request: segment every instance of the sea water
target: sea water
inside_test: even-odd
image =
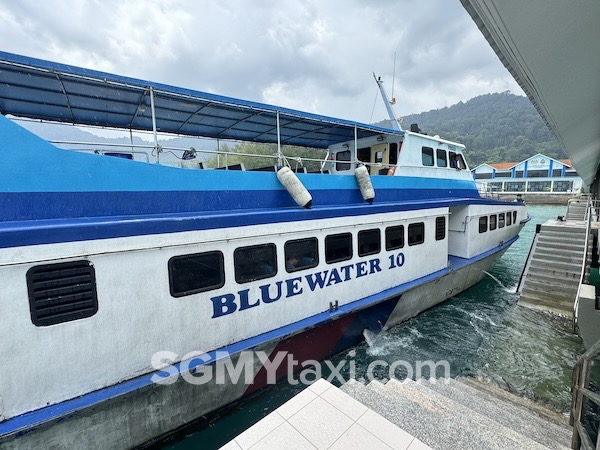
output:
[[[499,385],[505,389],[544,404],[560,412],[567,412],[570,404],[570,388],[572,368],[577,359],[584,351],[581,339],[573,334],[570,322],[551,315],[517,306],[516,288],[535,233],[535,225],[565,214],[566,206],[530,205],[528,209],[532,219],[523,229],[518,240],[513,244],[481,282],[457,296],[396,327],[379,333],[365,332],[365,341],[356,347],[331,358],[331,363],[341,368],[339,372],[344,379],[351,375],[368,380],[370,375],[385,381],[390,374],[386,367],[379,365],[368,374],[369,365],[375,361],[383,361],[392,364],[396,361],[403,361],[393,375],[400,379],[407,376],[409,369],[424,361],[447,362],[451,377],[464,376],[477,377]],[[229,407],[226,411],[162,444],[164,448],[179,450],[195,448],[218,448],[258,421],[304,388],[303,384],[291,385],[284,381]],[[333,379],[334,384],[339,384],[338,379]]]

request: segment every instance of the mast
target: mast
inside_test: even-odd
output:
[[[382,96],[390,119],[392,128],[399,131],[403,131],[398,122],[395,116],[394,112],[392,108],[392,103],[389,99],[385,90],[383,86],[383,82],[380,77],[378,77],[373,73],[374,78],[380,90]]]

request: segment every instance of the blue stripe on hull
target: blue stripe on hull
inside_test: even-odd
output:
[[[19,221],[87,217],[125,216],[182,213],[194,213],[202,214],[219,211],[298,207],[287,191],[275,190],[229,191],[216,192],[212,191],[183,191],[173,192],[167,191],[137,192],[50,192],[0,193],[0,208],[3,212],[0,221]],[[426,189],[381,189],[376,191],[376,203],[467,198],[475,198],[471,190]],[[351,190],[312,190],[313,206],[365,205],[358,188]]]
[[[274,209],[252,210],[215,211],[211,213],[173,213],[157,215],[127,215],[111,217],[94,217],[6,222],[0,222],[0,248],[112,238],[226,228],[266,224],[280,224],[296,221],[303,221],[364,215],[373,215],[401,211],[410,211],[469,204],[498,204],[498,201],[481,199],[455,199],[442,201],[438,200],[396,203],[375,203],[371,205],[364,203],[358,205],[331,207],[317,207],[309,211],[298,207]],[[45,202],[51,202],[48,197]]]

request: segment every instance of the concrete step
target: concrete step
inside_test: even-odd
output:
[[[557,275],[553,269],[546,266],[542,267],[530,266],[527,275],[527,277],[534,275],[537,277],[543,277],[553,279],[560,279],[578,282],[581,275],[579,271],[575,272],[561,272],[561,276],[557,278]]]
[[[442,434],[440,427],[441,423],[453,430],[455,438],[451,442],[445,442],[440,446],[431,446],[435,448],[458,449],[498,449],[517,448],[542,449],[546,447],[531,439],[457,402],[434,391],[409,380],[402,382],[392,379],[383,386],[375,386],[377,392],[390,398],[409,398],[430,415],[430,422],[426,424],[427,434]]]
[[[546,273],[532,272],[530,271],[524,281],[524,285],[531,282],[533,287],[534,285],[541,290],[550,290],[559,287],[565,290],[577,290],[579,278],[557,278]]]
[[[555,272],[560,273],[564,272],[567,273],[576,273],[580,274],[581,270],[581,263],[577,263],[554,261],[549,259],[537,258],[534,257],[531,262],[530,267],[536,268],[545,269],[551,272]]]
[[[547,302],[551,302],[558,305],[558,304],[566,306],[572,305],[575,299],[576,293],[571,295],[566,295],[559,292],[545,291],[540,291],[536,289],[532,289],[529,284],[526,283],[521,291],[521,295],[527,297],[534,297]]]
[[[565,251],[577,251],[583,254],[584,246],[583,242],[579,243],[556,241],[552,241],[544,240],[540,238],[537,243],[536,248],[549,249],[554,249],[557,253]]]
[[[548,260],[553,260],[559,262],[564,262],[568,263],[581,264],[583,260],[583,251],[560,251],[558,252],[554,249],[539,247],[535,249],[534,257],[543,259]]]
[[[447,380],[441,379],[433,383],[426,380],[419,381],[419,383],[461,404],[478,413],[498,422],[506,427],[526,436],[551,449],[560,449],[569,448],[573,431],[567,425],[565,420],[561,426],[535,413],[535,410],[524,407],[522,403],[523,399],[513,394],[508,393],[504,398],[494,395],[489,391],[478,389],[468,384],[452,379]]]
[[[556,240],[546,237],[542,237],[538,238],[537,247],[544,248],[553,248],[559,250],[575,250],[583,252],[585,242],[582,238],[582,240],[576,240],[564,239]]]
[[[568,422],[568,416],[556,412],[549,409],[544,406],[522,397],[517,396],[501,388],[495,384],[483,381],[470,377],[461,377],[456,380],[480,391],[498,397],[502,401],[507,400],[519,405],[544,419],[565,429],[570,433],[572,429]]]
[[[518,301],[518,305],[554,314],[568,318],[573,318],[573,307],[574,301],[570,303],[557,302],[552,300],[549,300],[530,294],[525,295],[521,294]]]
[[[573,295],[578,290],[578,279],[564,279],[556,278],[549,282],[546,280],[541,280],[533,276],[527,277],[522,286],[526,286],[535,291],[543,293],[551,293],[557,295]]]

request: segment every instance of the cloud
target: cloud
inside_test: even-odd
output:
[[[306,1],[282,0],[275,3],[264,0],[241,2],[233,0],[206,1],[163,0],[95,1],[58,0],[51,2],[23,0],[0,4],[0,38],[6,51],[174,85],[365,122],[386,118],[381,98],[373,105],[377,90],[371,74],[373,70],[384,79],[387,90],[398,98],[397,110],[402,115],[445,106],[485,93],[508,90],[523,94],[499,61],[458,0],[399,1],[381,0],[366,2],[355,0]],[[394,87],[392,83],[394,53],[397,61]]]

